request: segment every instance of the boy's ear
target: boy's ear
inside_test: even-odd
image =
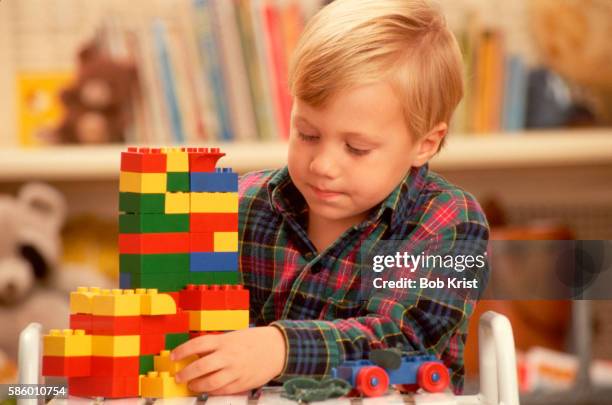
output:
[[[416,146],[416,154],[412,166],[417,167],[423,166],[426,163],[437,153],[442,142],[447,132],[448,128],[446,123],[439,123],[428,133],[417,141]]]

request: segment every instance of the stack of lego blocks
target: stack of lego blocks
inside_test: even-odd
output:
[[[218,148],[157,149],[129,148],[127,152],[122,153],[120,181],[120,216],[119,220],[120,286],[124,288],[157,288],[161,291],[177,291],[189,284],[238,284],[240,279],[238,271],[238,177],[231,169],[215,169],[217,160],[224,155]]]
[[[44,338],[43,375],[68,377],[69,394],[80,396],[116,398],[136,396],[151,397],[166,397],[192,395],[185,384],[175,384],[173,374],[197,358],[193,357],[177,362],[170,361],[169,351],[193,337],[247,328],[249,320],[249,292],[239,284],[238,257],[238,218],[237,175],[229,169],[215,169],[217,160],[224,155],[217,149],[190,148],[184,149],[166,149],[128,148],[121,158],[119,235],[120,269],[120,289],[110,291],[82,287],[71,294],[70,330],[54,330]]]

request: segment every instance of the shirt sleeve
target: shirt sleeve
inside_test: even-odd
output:
[[[403,351],[426,352],[438,355],[445,364],[457,366],[450,373],[455,392],[461,391],[463,378],[462,356],[468,317],[472,314],[474,300],[467,296],[450,300],[444,300],[394,289],[381,289],[360,305],[357,310],[358,316],[343,319],[321,320],[281,320],[271,323],[283,333],[286,343],[287,357],[284,369],[278,379],[282,380],[303,375],[319,377],[328,376],[332,369],[346,360],[366,358],[371,349],[401,346]],[[488,238],[488,226],[483,213],[474,199],[461,193],[459,198],[445,196],[432,202],[404,247],[409,248],[418,241],[429,245],[454,245],[456,241],[484,241],[485,245]]]

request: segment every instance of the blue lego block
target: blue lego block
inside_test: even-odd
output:
[[[190,272],[205,272],[209,271],[222,272],[238,272],[238,252],[192,252],[190,260]]]
[[[132,279],[132,275],[131,273],[121,272],[120,275],[120,288],[123,289],[131,289],[132,287],[132,282],[131,277]]]
[[[238,192],[238,174],[233,172],[231,168],[217,168],[215,172],[192,172],[190,175],[190,192]]]

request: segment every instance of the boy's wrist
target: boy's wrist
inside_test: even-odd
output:
[[[287,338],[281,328],[274,325],[264,327],[271,332],[269,334],[271,339],[270,344],[274,351],[279,354],[279,358],[274,358],[275,363],[274,368],[275,373],[273,379],[280,377],[285,371],[287,362],[288,344]]]

